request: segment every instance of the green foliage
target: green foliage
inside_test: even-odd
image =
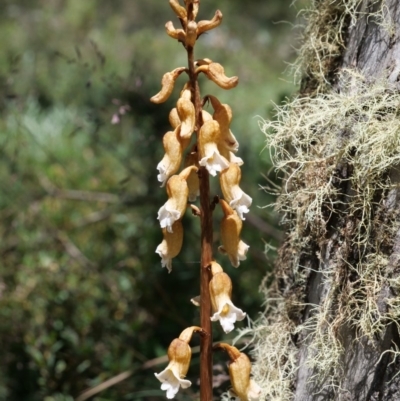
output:
[[[134,372],[129,379],[101,393],[97,400],[155,399],[163,395],[149,370],[142,369],[146,360],[163,355],[171,338],[195,321],[196,311],[188,300],[198,294],[199,238],[197,223],[188,213],[184,220],[186,232],[184,250],[174,263],[174,272],[168,276],[154,251],[162,236],[156,217],[158,208],[165,202],[165,193],[158,188],[155,167],[162,156],[161,137],[168,129],[168,112],[172,103],[161,107],[152,105],[148,99],[159,90],[162,73],[186,62],[181,46],[168,38],[163,29],[166,20],[174,18],[167,1],[149,0],[144,2],[59,0],[43,1],[4,0],[0,6],[0,32],[3,39],[0,55],[0,185],[2,189],[0,199],[0,347],[3,351],[0,366],[0,400],[70,401],[84,390],[126,370]],[[233,272],[236,303],[252,316],[256,316],[262,300],[256,289],[269,266],[263,255],[263,239],[276,245],[280,233],[276,231],[276,217],[258,208],[271,200],[256,188],[264,181],[260,172],[269,169],[269,157],[258,158],[264,139],[259,133],[255,115],[268,115],[271,100],[278,101],[293,89],[290,85],[277,79],[284,64],[277,60],[290,58],[291,44],[274,39],[290,29],[287,25],[273,25],[272,20],[292,19],[295,11],[277,1],[267,5],[260,0],[250,4],[223,0],[217,4],[224,14],[223,26],[200,41],[198,58],[206,54],[240,77],[240,85],[235,92],[218,94],[222,101],[227,98],[235,114],[232,129],[242,145],[239,155],[249,161],[243,168],[243,189],[254,198],[253,214],[257,219],[245,228],[243,238],[251,247],[246,268]],[[215,3],[203,1],[202,18],[213,16]],[[112,117],[118,113],[120,124],[111,124]],[[168,298],[171,291],[178,300],[173,305]],[[208,82],[203,82],[203,94],[207,94]],[[174,92],[169,103],[177,100]],[[217,329],[217,339],[223,334]]]

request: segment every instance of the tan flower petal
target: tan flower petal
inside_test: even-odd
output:
[[[224,198],[229,204],[233,209],[235,209],[239,217],[243,220],[245,219],[242,213],[248,213],[252,202],[252,198],[243,192],[239,185],[241,178],[241,172],[240,167],[236,164],[230,162],[229,168],[221,172],[220,177],[220,182],[221,188]]]
[[[178,113],[177,108],[174,108],[170,111],[169,116],[169,122],[173,129],[176,129],[181,123]]]
[[[175,13],[180,19],[185,20],[187,17],[186,8],[180,5],[178,0],[169,0],[169,3],[171,7]]]
[[[172,269],[172,259],[177,256],[180,252],[182,247],[183,239],[183,227],[180,219],[172,224],[172,232],[170,232],[165,228],[162,230],[163,234],[163,241],[158,246],[155,253],[158,253],[162,260],[161,261],[162,267],[166,267],[170,273]]]
[[[213,29],[221,24],[223,16],[220,10],[217,10],[212,20],[203,20],[199,22],[197,28],[197,32],[198,36],[207,31]]]
[[[182,72],[186,70],[186,68],[184,67],[179,67],[170,72],[165,73],[161,81],[162,87],[161,91],[150,99],[150,101],[157,104],[165,102],[169,97],[171,94],[173,90],[174,86],[176,80]]]
[[[172,38],[177,40],[183,43],[185,43],[186,37],[186,35],[183,29],[175,29],[174,25],[172,21],[168,21],[165,26],[167,34]]]
[[[162,160],[158,163],[157,168],[159,170],[158,181],[162,183],[162,186],[164,186],[167,179],[172,175],[177,172],[180,167],[182,161],[184,146],[185,145],[180,137],[180,124],[174,131],[170,131],[165,134],[163,138],[163,145],[165,154]]]
[[[206,167],[208,171],[211,175],[215,176],[218,171],[221,171],[229,167],[229,163],[225,158],[221,156],[218,149],[217,144],[219,140],[220,134],[219,124],[215,120],[211,120],[204,123],[200,130],[198,140],[199,149],[201,158],[199,164]]]
[[[186,36],[185,41],[185,45],[188,47],[193,47],[195,44],[197,37],[197,23],[194,21],[189,21],[187,25]]]
[[[195,108],[193,104],[190,99],[180,97],[177,103],[177,110],[179,118],[181,122],[181,130],[180,134],[182,138],[190,139],[195,127]]]
[[[246,259],[246,254],[249,247],[240,239],[240,235],[242,227],[242,221],[234,210],[229,205],[227,202],[222,199],[219,201],[224,213],[220,228],[222,245],[218,248],[221,253],[226,254],[229,258],[231,263],[234,267],[238,267],[240,265],[240,261]]]
[[[237,86],[239,80],[237,76],[231,77],[230,78],[226,76],[223,66],[221,64],[213,62],[207,65],[201,65],[196,69],[196,73],[203,72],[211,80],[219,86],[224,89],[228,90],[233,88]]]

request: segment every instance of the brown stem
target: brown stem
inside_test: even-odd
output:
[[[200,286],[200,325],[207,334],[201,337],[200,350],[200,401],[210,401],[213,399],[212,392],[212,329],[210,317],[211,315],[211,303],[209,291],[209,283],[211,279],[211,272],[210,267],[212,259],[213,225],[212,227],[212,211],[210,205],[210,195],[209,174],[205,167],[199,168],[200,192],[201,245]],[[202,107],[199,87],[195,70],[193,47],[187,47],[190,85],[192,92],[192,100],[195,106],[196,120],[196,131],[198,134],[203,122],[201,113]]]

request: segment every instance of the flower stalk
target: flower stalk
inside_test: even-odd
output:
[[[179,389],[189,387],[192,383],[184,377],[188,373],[191,356],[189,342],[194,332],[200,332],[200,401],[209,401],[213,400],[212,387],[212,321],[219,321],[225,333],[232,331],[236,322],[244,319],[246,314],[231,301],[232,285],[230,278],[213,258],[213,214],[216,204],[220,202],[224,215],[221,225],[221,235],[222,245],[219,249],[221,253],[226,254],[234,267],[238,267],[240,262],[245,259],[248,246],[240,239],[243,215],[249,211],[251,198],[243,192],[239,186],[241,176],[240,167],[244,161],[234,155],[240,146],[230,129],[232,111],[228,104],[222,104],[215,96],[207,95],[202,100],[197,76],[202,73],[222,89],[233,89],[238,83],[238,77],[226,77],[223,65],[206,58],[195,61],[194,50],[197,39],[205,32],[219,26],[222,20],[222,14],[218,9],[212,19],[196,22],[200,0],[184,0],[185,7],[181,5],[179,0],[169,0],[170,5],[183,27],[177,29],[171,21],[165,25],[167,34],[182,44],[187,53],[187,67],[179,67],[163,75],[161,91],[150,99],[155,103],[165,102],[172,93],[176,82],[181,74],[187,74],[189,79],[181,90],[179,99],[169,115],[169,121],[173,130],[164,135],[163,144],[165,155],[158,165],[158,179],[166,189],[168,200],[159,210],[158,216],[164,239],[155,251],[160,255],[162,266],[172,271],[172,260],[180,253],[184,235],[182,221],[189,202],[195,202],[199,196],[199,207],[190,203],[193,215],[200,217],[201,235],[200,280],[200,296],[191,301],[200,308],[200,325],[187,328],[171,344],[168,351],[169,365],[155,376],[162,382],[161,389],[166,391],[167,398],[174,398]],[[220,184],[224,200],[210,194],[210,176],[220,175]],[[247,357],[243,356],[245,363],[232,365],[237,370],[245,369],[244,378],[248,378],[250,362]],[[235,393],[250,400],[246,392],[248,380],[244,379],[242,387]],[[210,102],[214,110],[213,116],[202,108]],[[178,173],[183,162],[185,168]],[[194,136],[196,141],[192,144]]]

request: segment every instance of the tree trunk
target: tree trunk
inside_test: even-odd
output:
[[[255,371],[271,382],[279,370],[281,384],[286,381],[285,389],[272,389],[266,384],[266,400],[324,401],[329,400],[352,401],[400,401],[400,172],[398,168],[400,148],[400,2],[396,0],[377,1],[321,0],[315,2],[305,35],[305,44],[300,53],[305,73],[299,99],[285,108],[286,114],[280,113],[278,124],[267,123],[265,128],[276,132],[271,144],[276,150],[277,166],[285,170],[284,189],[278,204],[288,226],[287,239],[280,250],[276,267],[271,304],[281,297],[282,303],[258,324],[265,338],[258,337],[260,351],[255,351],[256,362]],[[289,333],[285,352],[276,364],[262,345],[271,339],[275,325],[281,331],[284,326]],[[266,367],[265,359],[273,362]]]

